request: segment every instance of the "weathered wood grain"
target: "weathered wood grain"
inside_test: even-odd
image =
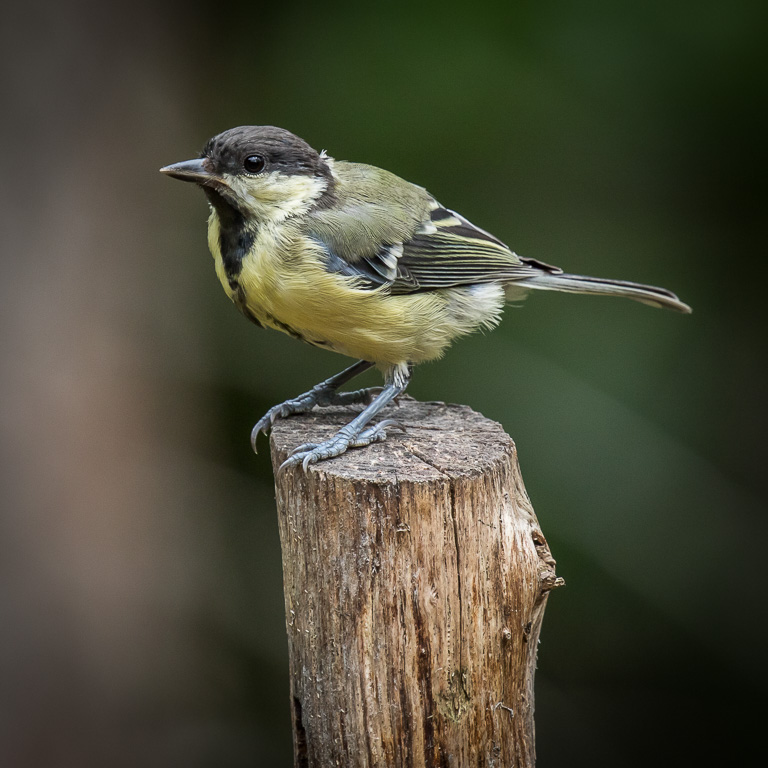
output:
[[[296,765],[300,768],[520,766],[534,765],[533,682],[538,638],[548,592],[561,581],[523,485],[514,444],[499,425],[462,406],[418,402],[406,398],[385,413],[405,425],[407,434],[393,433],[387,441],[312,467],[307,473],[293,467],[276,480],[289,646]],[[297,444],[326,438],[350,419],[350,409],[334,408],[278,422],[272,431],[272,456],[276,468]]]

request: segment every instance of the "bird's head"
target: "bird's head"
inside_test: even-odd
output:
[[[269,126],[244,126],[231,129],[219,134],[208,141],[199,158],[163,167],[161,172],[176,179],[195,183],[202,187],[214,208],[220,211],[222,206],[230,206],[247,218],[253,218],[259,221],[278,221],[307,211],[316,206],[328,203],[333,195],[334,180],[331,158],[315,150],[304,141],[286,130]]]

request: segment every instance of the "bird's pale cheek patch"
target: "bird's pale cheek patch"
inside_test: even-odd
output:
[[[275,171],[256,176],[228,175],[225,178],[227,184],[238,199],[241,209],[259,219],[281,219],[306,212],[323,194],[327,189],[328,183],[326,179],[317,177],[297,174],[285,174]]]

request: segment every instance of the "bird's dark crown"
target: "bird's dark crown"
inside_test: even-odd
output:
[[[201,155],[212,163],[217,173],[244,174],[244,161],[251,156],[262,156],[266,162],[266,171],[278,171],[285,174],[316,176],[330,178],[331,174],[327,163],[323,157],[303,140],[286,130],[271,126],[242,126],[227,130],[210,139],[206,144]]]

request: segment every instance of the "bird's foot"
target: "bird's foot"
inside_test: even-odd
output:
[[[269,409],[265,415],[254,425],[251,434],[251,443],[253,450],[257,453],[257,440],[259,433],[266,434],[277,419],[311,411],[315,406],[342,405],[361,403],[369,404],[380,391],[380,388],[370,388],[340,393],[326,386],[318,385],[311,390],[295,398],[286,401]]]
[[[299,446],[292,451],[288,459],[282,463],[278,471],[283,472],[289,467],[301,464],[305,472],[309,465],[341,455],[349,448],[363,447],[386,439],[388,429],[395,429],[405,432],[405,428],[394,419],[386,419],[376,425],[356,432],[348,425],[328,440],[322,443],[306,443]]]
[[[317,401],[313,396],[313,390],[298,397],[286,401],[269,409],[254,426],[251,433],[251,444],[254,452],[257,452],[257,439],[259,434],[262,433],[266,435],[271,427],[278,418],[284,418],[296,414],[309,412],[313,408]]]

